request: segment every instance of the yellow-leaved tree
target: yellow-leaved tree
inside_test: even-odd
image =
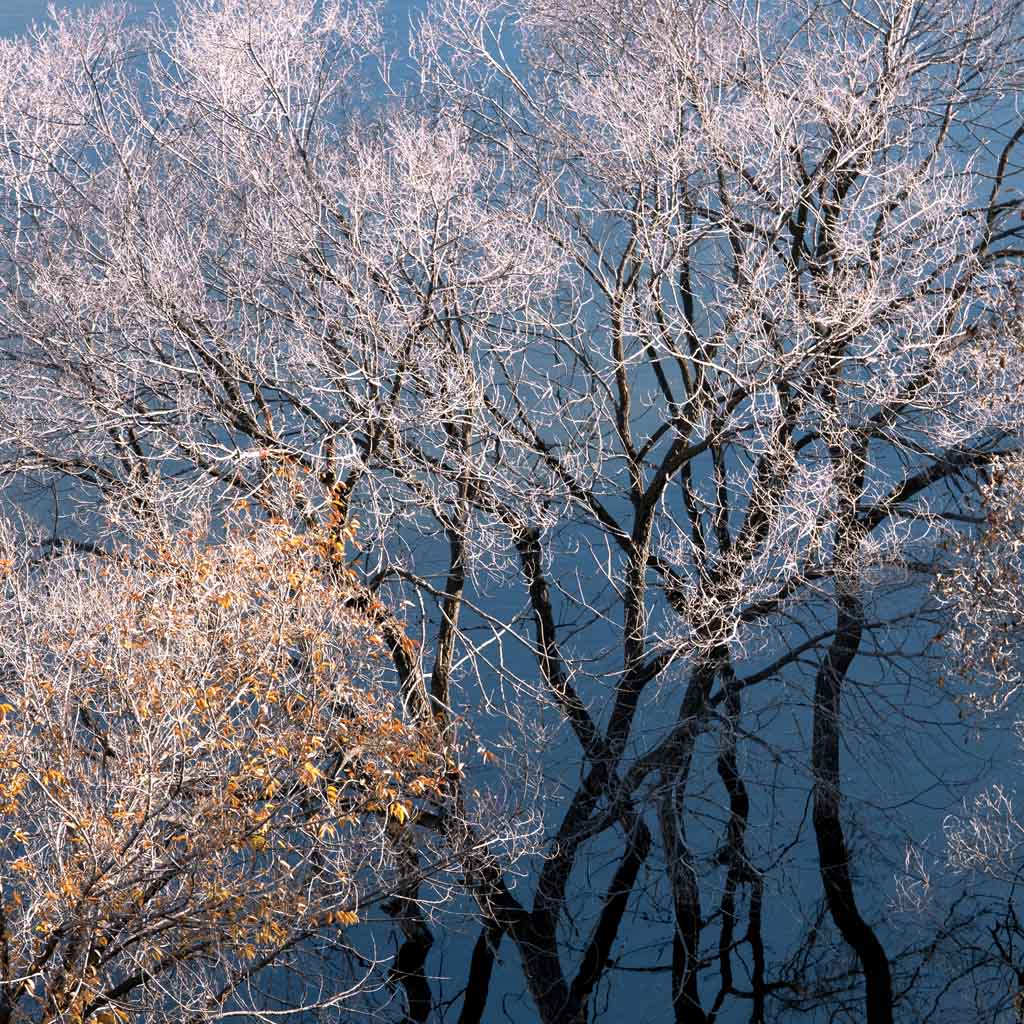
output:
[[[198,517],[177,530],[158,518],[106,553],[67,550],[42,557],[10,527],[4,531],[0,698],[0,1020],[82,1022],[211,1020],[224,1013],[273,1012],[286,990],[291,1008],[337,1006],[384,980],[373,949],[359,950],[360,916],[410,881],[401,852],[419,817],[443,804],[453,762],[429,716],[408,714],[387,687],[388,643],[408,643],[398,621],[365,590],[338,554],[337,529],[302,532],[240,512],[226,523]]]

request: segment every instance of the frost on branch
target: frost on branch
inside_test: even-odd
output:
[[[961,813],[947,818],[944,824],[948,865],[958,871],[1013,874],[1021,847],[1024,843],[1024,830],[1015,813],[1011,796],[999,785],[978,795],[969,803],[965,802]]]
[[[926,805],[915,775],[935,741],[956,766],[938,674],[969,676],[980,706],[1004,707],[1018,681],[998,611],[1014,608],[1012,530],[974,522],[973,495],[1019,445],[1024,425],[1020,336],[1023,135],[1013,109],[1024,48],[1024,0],[749,4],[690,0],[437,0],[415,33],[419,90],[373,102],[361,74],[387,73],[371,8],[296,0],[185,0],[181,23],[134,28],[115,15],[60,16],[56,29],[0,49],[0,481],[53,488],[57,519],[154,492],[169,479],[186,504],[209,492],[218,511],[240,498],[310,537],[327,534],[330,564],[363,574],[339,579],[345,613],[370,617],[365,642],[391,663],[412,733],[490,732],[455,770],[445,814],[414,802],[408,823],[433,839],[402,848],[403,885],[375,936],[401,933],[395,1014],[487,1020],[496,1013],[489,978],[505,954],[545,1024],[593,1017],[605,995],[629,1000],[618,969],[643,929],[663,958],[629,963],[665,975],[660,1016],[684,1020],[793,1016],[933,1020],[965,993],[935,969],[933,937],[910,938],[892,925],[869,881],[901,862],[907,822]],[[426,853],[453,869],[479,935],[460,997],[428,972],[454,917],[427,918]],[[987,529],[994,559],[973,606],[973,544]],[[227,621],[239,612],[238,587],[221,587],[206,603]],[[390,807],[377,840],[410,834]],[[94,658],[145,658],[146,649],[97,647]],[[951,613],[951,652],[927,643]],[[384,813],[366,806],[354,850]],[[782,893],[792,928],[769,934]],[[299,789],[307,783],[309,758],[289,764]],[[939,546],[955,524],[963,550]],[[414,645],[388,608],[408,616]]]
[[[111,493],[134,476],[156,477],[187,466],[177,490],[206,476],[234,496],[260,496],[266,485],[262,454],[295,460],[322,481],[321,504],[336,483],[367,482],[366,467],[382,457],[396,465],[387,486],[376,480],[364,529],[383,538],[389,522],[452,514],[460,477],[500,451],[506,472],[493,481],[500,490],[529,476],[529,438],[484,423],[486,406],[507,417],[508,385],[525,372],[519,361],[521,339],[538,329],[538,310],[557,285],[561,256],[531,217],[536,204],[497,157],[472,150],[463,124],[398,105],[383,118],[361,91],[384,66],[372,8],[280,0],[256,5],[233,0],[186,4],[176,28],[132,28],[110,12],[59,16],[57,27],[34,44],[13,45],[0,62],[0,282],[0,328],[20,354],[3,365],[0,387],[19,396],[0,411],[4,463],[41,478],[67,474]]]
[[[963,699],[966,705],[986,715],[1007,708],[1021,687],[1024,649],[1024,459],[1018,456],[994,461],[980,492],[980,523],[973,534],[952,534],[946,544],[951,566],[936,578],[936,593],[947,606],[951,621],[941,640],[951,654],[953,670],[969,688]]]
[[[952,674],[960,679],[966,691],[958,697],[963,711],[988,716],[1004,711],[1019,716],[1018,696],[1022,685],[1024,665],[1024,458],[1018,455],[993,461],[980,494],[978,526],[970,534],[952,534],[946,545],[951,566],[937,577],[936,591],[951,618],[941,641],[950,654]],[[961,813],[948,817],[944,825],[948,864],[957,871],[1010,875],[1018,868],[1024,831],[1014,810],[1013,791],[998,783],[964,803]],[[1022,722],[1015,723],[1020,738]]]

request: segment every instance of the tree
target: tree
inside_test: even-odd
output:
[[[585,1021],[629,991],[630,970],[664,974],[658,1019],[767,1021],[798,1013],[878,1023],[1001,1005],[1000,978],[942,977],[943,957],[969,934],[970,913],[931,932],[910,921],[895,929],[877,879],[891,876],[929,786],[957,805],[960,743],[947,656],[933,640],[951,614],[934,587],[951,568],[950,528],[972,535],[973,498],[992,466],[1018,452],[1022,425],[1020,146],[1021,7],[1017,0],[781,4],[439,0],[418,25],[413,48],[422,87],[405,95],[388,85],[388,54],[370,8],[301,0],[187,0],[174,24],[129,25],[115,7],[76,17],[4,50],[0,65],[4,471],[86,540],[99,502],[135,502],[160,483],[223,504],[243,498],[303,536],[361,523],[362,552],[348,552],[373,598],[408,615],[415,646],[381,635],[410,717],[444,736],[467,721],[488,740],[458,780],[449,806],[419,817],[420,835],[449,850],[480,933],[455,995],[429,976],[436,921],[395,911],[406,1019],[425,1022],[455,1004],[465,1024],[491,1015],[498,947],[511,945],[539,1020]],[[650,942],[650,960],[627,950]]]
[[[371,945],[351,936],[363,913],[410,884],[401,851],[419,808],[443,806],[454,769],[436,732],[405,721],[381,685],[379,628],[388,615],[337,562],[325,539],[235,517],[214,542],[200,518],[173,530],[162,515],[106,554],[64,551],[41,560],[9,529],[5,532],[0,747],[2,931],[0,1018],[5,1021],[209,1020],[246,1009],[272,1016],[282,1005],[281,991],[265,991],[266,975],[291,966],[285,1007],[318,1010],[354,1002],[361,991],[381,984]],[[349,962],[364,982],[331,988],[311,973],[316,964],[329,978],[339,973],[331,961]]]
[[[962,714],[972,720],[1002,721],[1022,738],[1019,702],[1024,635],[1024,565],[1022,549],[1024,461],[1019,454],[993,461],[980,485],[973,505],[974,530],[949,530],[947,564],[935,579],[934,590],[949,615],[939,638],[948,652],[946,685],[954,684]],[[1005,987],[1004,1007],[1018,1020],[1024,1012],[1024,966],[1019,950],[1023,936],[1016,893],[1021,869],[1021,840],[1024,830],[1015,807],[1012,780],[1003,777],[967,797],[943,822],[945,845],[944,854],[929,865],[917,850],[918,903],[932,912],[937,901],[930,892],[932,875],[943,870],[967,879],[974,915],[985,920],[984,937],[964,960],[974,973],[1000,973]]]

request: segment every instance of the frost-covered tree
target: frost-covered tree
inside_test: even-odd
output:
[[[389,55],[371,7],[305,0],[186,0],[173,23],[129,23],[116,7],[73,17],[0,51],[0,436],[3,473],[61,536],[89,542],[111,502],[145,521],[161,488],[217,509],[242,501],[301,536],[333,535],[336,555],[409,630],[379,635],[409,721],[444,738],[481,734],[453,775],[451,804],[420,814],[417,826],[458,864],[443,882],[417,852],[423,880],[387,906],[406,1019],[493,1020],[497,994],[526,980],[529,1019],[582,1022],[637,996],[632,971],[654,974],[649,1013],[657,1020],[921,1020],[1006,1006],[1014,975],[948,970],[950,950],[975,947],[970,913],[929,931],[923,917],[892,927],[887,881],[907,839],[960,802],[955,660],[935,638],[953,618],[954,534],[977,536],[977,492],[1020,444],[1022,403],[1020,121],[1024,14],[1017,0],[809,3],[437,0],[414,31],[415,88],[389,86]],[[448,982],[430,949],[474,920],[479,937]]]

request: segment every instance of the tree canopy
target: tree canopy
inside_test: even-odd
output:
[[[4,737],[22,748],[3,784],[15,818],[6,832],[4,979],[8,1015],[230,1014],[257,1006],[261,1013],[359,1011],[410,1021],[498,1019],[503,994],[526,990],[511,1016],[557,1024],[636,1012],[677,1021],[996,1019],[1022,987],[1011,779],[985,776],[1016,713],[1021,613],[1018,540],[1023,385],[1021,103],[1024,13],[1018,0],[787,0],[769,5],[717,0],[435,0],[415,22],[410,55],[393,53],[371,3],[303,0],[183,0],[173,21],[131,21],[117,4],[74,15],[0,49],[0,472],[38,536],[10,534],[3,646]],[[150,935],[144,925],[187,891],[196,915]],[[130,993],[90,971],[132,964],[140,980]],[[37,760],[52,751],[75,796],[66,802]],[[86,925],[80,895],[89,884],[107,908]],[[46,812],[33,833],[16,819],[34,799]],[[131,907],[132,948],[110,932]],[[132,897],[176,866],[141,909]],[[415,74],[390,77],[396,56]]]

